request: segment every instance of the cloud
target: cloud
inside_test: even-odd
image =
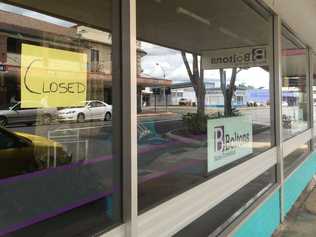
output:
[[[144,74],[152,77],[163,78],[164,72],[167,79],[171,80],[175,83],[182,82],[188,82],[189,80],[188,74],[181,55],[180,51],[171,49],[148,43],[141,42],[142,49],[148,54],[142,58],[141,64]],[[254,67],[247,70],[243,70],[237,74],[236,84],[243,84],[255,87],[256,88],[262,87],[269,88],[269,81],[270,77],[269,73],[259,67]],[[220,85],[220,77],[219,70],[205,70],[204,74],[205,76],[205,82],[218,82],[215,84]],[[231,76],[232,69],[226,69],[227,77],[229,79]],[[189,64],[192,65],[192,58],[189,53],[187,55]]]

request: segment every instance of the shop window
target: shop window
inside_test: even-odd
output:
[[[0,2],[0,55],[1,59],[0,82],[0,218],[0,235],[21,236],[59,236],[93,236],[121,222],[121,200],[120,185],[121,169],[120,158],[116,152],[120,153],[120,146],[113,141],[119,141],[121,135],[111,126],[119,128],[120,115],[114,111],[120,110],[119,105],[112,104],[120,94],[119,86],[112,85],[112,80],[117,82],[120,78],[112,79],[112,73],[90,73],[89,68],[90,63],[99,63],[101,58],[106,58],[117,53],[112,46],[112,30],[120,26],[112,26],[112,0],[89,3],[67,4],[63,1],[53,3],[43,2],[33,5],[19,2],[19,7]],[[106,72],[112,72],[112,64],[107,64]],[[100,50],[90,50],[92,47]]]
[[[162,202],[235,166],[271,148],[275,143],[273,132],[273,93],[272,89],[273,75],[273,19],[269,12],[253,1],[221,1],[200,1],[198,5],[193,1],[171,1],[137,0],[137,23],[138,49],[143,53],[137,62],[141,69],[138,75],[142,80],[137,82],[138,140],[138,152],[139,210],[143,211]],[[152,88],[152,92],[149,96],[150,103],[146,104],[142,103],[142,92],[146,86]],[[164,87],[169,87],[173,90],[182,90],[182,98],[165,92]]]
[[[287,139],[307,129],[308,127],[308,99],[307,76],[308,75],[307,68],[308,61],[307,60],[307,48],[290,32],[283,26],[282,35],[282,120],[283,138]]]

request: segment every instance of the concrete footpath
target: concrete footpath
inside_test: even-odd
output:
[[[303,196],[294,209],[288,215],[285,222],[281,226],[277,232],[272,236],[277,237],[316,237],[316,188],[314,187],[312,191],[306,195],[303,194]]]

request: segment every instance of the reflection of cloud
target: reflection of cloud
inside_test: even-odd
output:
[[[185,82],[189,81],[188,73],[187,72],[180,51],[171,49],[148,43],[142,42],[141,44],[142,50],[146,51],[147,55],[143,57],[141,62],[143,73],[149,76],[160,78],[163,78],[164,70],[166,74],[166,79],[172,80],[174,84],[175,83],[180,82]],[[256,88],[262,87],[269,88],[269,73],[259,67],[254,67],[247,70],[243,70],[239,72],[237,76],[236,85],[241,84],[252,86]],[[217,70],[205,70],[204,74],[205,78],[205,82],[216,82],[216,85],[220,85],[220,76],[218,68]],[[227,79],[228,83],[231,76],[232,69],[226,69]],[[192,63],[192,57],[188,53],[187,55],[190,66]],[[160,66],[155,65],[158,63]]]
[[[256,88],[263,87],[267,89],[269,88],[269,79],[270,77],[269,72],[268,72],[263,69],[259,67],[254,67],[247,70],[244,70],[238,73],[236,84],[239,84],[244,83],[244,84],[252,86]]]
[[[26,16],[39,20],[54,24],[66,27],[71,27],[75,25],[77,24],[75,24],[70,22],[43,14],[33,11],[29,10],[19,7],[14,6],[4,3],[0,3],[0,10],[6,11],[7,12],[14,13],[20,15]]]

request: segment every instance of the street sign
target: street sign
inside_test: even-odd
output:
[[[171,95],[171,88],[169,87],[167,88],[165,88],[165,95]]]
[[[160,95],[161,93],[161,89],[159,88],[153,88],[152,90],[154,95]]]

